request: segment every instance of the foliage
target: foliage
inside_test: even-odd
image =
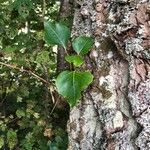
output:
[[[56,86],[59,94],[60,94],[65,98],[66,98],[70,106],[72,107],[76,105],[78,101],[81,97],[81,92],[86,89],[91,82],[92,82],[93,78],[92,74],[90,72],[68,71],[62,71],[58,76],[56,80]],[[63,46],[66,51],[66,45],[68,42],[70,35],[69,29],[67,27],[60,23],[57,23],[45,22],[45,41],[46,41],[50,44],[55,44]],[[91,37],[81,36],[75,39],[72,44],[75,51],[78,55],[68,55],[64,58],[70,63],[73,63],[74,66],[79,66],[79,67],[83,64],[83,60],[81,56],[80,55],[84,55],[88,53],[93,44],[93,40]]]
[[[67,144],[67,134],[65,128],[67,114],[67,110],[61,111],[57,108],[51,113],[55,103],[52,99],[55,87],[53,81],[55,77],[56,65],[56,54],[53,50],[53,46],[49,46],[43,41],[44,25],[43,21],[44,17],[50,20],[56,20],[58,12],[59,6],[58,2],[54,0],[48,1],[46,0],[46,9],[45,16],[43,16],[43,0],[1,0],[0,3],[0,76],[0,149],[14,150],[18,149],[25,150],[49,150],[50,147],[55,146],[57,149],[66,150]],[[56,140],[58,139],[66,139],[64,140]],[[62,113],[64,118],[62,120]]]
[[[68,101],[71,107],[75,106],[77,102],[81,97],[81,91],[82,91],[87,88],[87,87],[92,81],[93,77],[90,72],[85,71],[87,72],[71,71],[63,71],[62,74],[61,72],[57,78],[56,82],[56,86],[58,90],[59,93],[68,99]]]
[[[47,1],[49,0],[1,0],[0,7],[1,14],[0,15],[0,149],[14,150],[18,149],[25,150],[66,150],[67,148],[68,140],[66,130],[66,124],[68,117],[68,107],[61,109],[55,107],[57,103],[56,88],[55,89],[56,69],[56,51],[54,46],[55,44],[61,46],[66,50],[67,44],[70,38],[70,29],[61,23],[56,23],[55,21],[59,12],[59,3],[55,0]],[[87,71],[83,72],[75,70],[77,71],[69,71],[69,77],[67,83],[69,88],[71,82],[77,82],[70,88],[75,89],[75,92],[68,100],[71,107],[75,105],[78,100],[81,96],[81,92],[92,82],[92,77],[91,73]],[[92,45],[93,40],[89,37],[79,37],[73,41],[73,45],[74,49],[77,53],[77,55],[69,55],[64,59],[76,67],[80,67],[84,64],[83,55],[87,54]],[[60,81],[58,78],[66,73],[62,72],[57,79],[57,88],[60,93],[68,98],[67,89],[65,93],[61,93],[61,83],[63,79],[68,76],[63,76]],[[45,19],[50,21],[44,23]],[[82,78],[82,83],[78,80]]]
[[[92,46],[94,42],[92,38],[91,37],[81,36],[79,37],[78,37],[75,39],[74,40],[72,44],[74,49],[78,54],[83,55],[87,54],[89,50]]]
[[[62,24],[58,23],[46,22],[44,23],[45,33],[45,41],[46,41],[50,44],[59,45],[63,46],[66,50],[66,46],[68,41],[70,37],[70,31],[67,27]]]
[[[66,61],[70,63],[74,63],[72,64],[77,67],[81,66],[84,62],[83,58],[81,56],[77,55],[67,55],[65,58]]]

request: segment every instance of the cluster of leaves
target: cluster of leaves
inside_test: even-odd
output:
[[[78,101],[81,97],[81,92],[86,89],[93,79],[93,75],[88,71],[79,71],[76,70],[72,71],[64,71],[59,74],[56,80],[56,86],[59,94],[60,94],[65,98],[66,98],[70,106],[72,107],[76,105]],[[62,24],[60,23],[45,22],[44,26],[45,28],[45,36],[44,36],[47,43],[51,44],[55,44],[62,46],[66,51],[66,48],[68,41],[70,37],[70,32],[68,28]],[[75,38],[72,43],[72,46],[77,55],[68,55],[65,57],[66,61],[73,64],[75,68],[76,67],[79,67],[84,63],[83,56],[88,53],[93,44],[93,40],[91,37],[81,36],[76,38]]]
[[[50,149],[61,150],[66,149],[67,145],[67,135],[65,129],[66,118],[67,116],[64,111],[55,109],[55,110],[51,115],[50,113],[54,106],[51,93],[53,88],[53,79],[55,78],[56,62],[56,55],[52,46],[47,46],[43,40],[43,31],[44,29],[42,12],[43,8],[43,0],[1,0],[0,3],[0,70],[0,149],[14,150],[18,149],[25,150],[46,150]],[[52,1],[45,0],[47,8],[45,15],[45,17],[51,16],[50,20],[56,20],[59,6],[55,0],[50,0]],[[46,83],[41,83],[44,81],[52,81],[50,89]],[[40,78],[45,79],[41,82]]]

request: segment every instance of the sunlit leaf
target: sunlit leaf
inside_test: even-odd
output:
[[[17,117],[20,118],[25,116],[25,111],[24,111],[20,109],[19,108],[16,112]]]
[[[69,28],[60,23],[45,22],[44,24],[45,34],[44,38],[45,40],[48,44],[59,45],[64,46],[62,47],[66,48],[66,46],[70,37],[70,32]]]
[[[73,65],[78,67],[82,65],[84,61],[81,56],[77,55],[68,55],[70,56],[66,56],[65,59],[67,62],[75,64]]]

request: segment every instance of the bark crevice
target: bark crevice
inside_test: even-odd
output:
[[[149,109],[150,99],[148,92],[150,89],[150,66],[149,59],[150,53],[149,48],[149,36],[150,30],[149,30],[147,10],[150,3],[149,1],[134,1],[120,0],[117,2],[114,0],[97,0],[93,1],[89,0],[84,0],[80,5],[81,7],[76,9],[75,14],[72,36],[83,35],[92,35],[95,39],[95,43],[90,53],[85,67],[92,71],[94,75],[94,81],[89,91],[85,92],[82,102],[76,107],[71,110],[69,124],[68,123],[69,143],[69,150],[78,150],[78,147],[83,150],[127,150],[136,150],[140,149],[145,150],[150,150],[150,136],[149,121],[148,117],[150,113]],[[69,125],[72,121],[78,126],[80,123],[80,129],[83,133],[83,137],[80,142],[77,146],[74,140],[78,131],[72,129]],[[79,122],[80,118],[80,114],[74,114],[81,111],[82,107],[85,107],[82,111],[82,120],[84,123]]]

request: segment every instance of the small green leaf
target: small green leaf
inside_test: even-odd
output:
[[[16,131],[12,130],[14,129],[10,129],[7,131],[7,135],[8,145],[10,149],[11,150],[14,148],[17,143],[17,135]]]
[[[23,7],[23,5],[19,7],[18,10],[19,14],[24,18],[26,18],[29,14],[29,10],[27,6],[25,4]]]
[[[48,44],[59,45],[64,46],[62,47],[66,48],[66,46],[70,37],[70,32],[69,28],[64,25],[60,23],[45,22],[44,24],[45,34],[44,38],[45,40]]]
[[[67,98],[67,100],[69,104],[71,107],[75,106],[78,101],[79,100],[81,96],[81,92],[87,88],[90,83],[91,83],[93,79],[93,75],[89,72],[88,71],[84,72],[70,71],[63,71],[63,72],[59,74],[56,80],[56,85],[59,95],[60,93],[63,97]]]
[[[4,138],[2,137],[0,137],[0,149],[3,147],[4,143]]]
[[[4,50],[5,52],[10,53],[16,51],[17,48],[13,46],[7,46]]]
[[[25,111],[21,110],[22,109],[17,109],[16,114],[18,118],[25,117]]]
[[[65,59],[67,62],[75,64],[73,65],[78,67],[82,65],[84,61],[81,56],[77,55],[68,55],[70,56],[66,56]]]
[[[36,60],[38,63],[46,63],[50,60],[49,56],[49,52],[47,51],[43,51],[37,55]]]
[[[77,54],[81,54],[82,55],[87,54],[90,49],[92,46],[94,42],[94,41],[91,37],[81,36],[79,37],[78,37],[74,40],[72,44],[74,49],[77,53]]]

